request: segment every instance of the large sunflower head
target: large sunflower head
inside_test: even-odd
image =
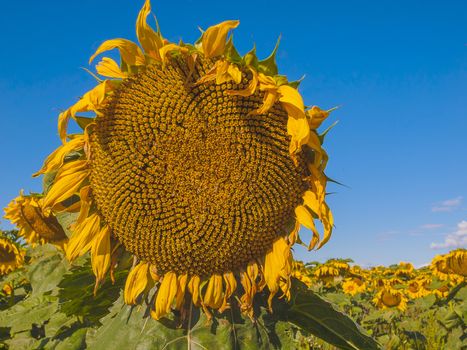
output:
[[[22,266],[24,263],[25,250],[20,247],[17,243],[13,241],[9,238],[4,236],[0,236],[0,276],[11,272]]]
[[[452,274],[458,275],[461,280],[463,276],[464,280],[467,276],[467,249],[457,249],[448,253],[445,257],[446,265]]]
[[[449,280],[453,283],[459,283],[466,279],[467,273],[467,254],[465,249],[457,249],[447,254],[435,256],[430,265],[430,268],[434,276],[435,276],[441,280],[445,281]]]
[[[31,245],[50,243],[62,248],[68,239],[62,227],[52,213],[45,214],[43,210],[43,199],[37,195],[24,195],[22,191],[20,195],[9,203],[9,205],[4,209],[5,213],[4,217],[16,225],[19,230],[19,236],[23,237],[26,242]]]
[[[44,199],[45,208],[54,212],[72,211],[79,205],[80,212],[66,251],[67,257],[72,260],[90,250],[97,286],[113,265],[111,256],[120,245],[135,256],[135,263],[128,276],[125,291],[125,302],[135,304],[142,293],[155,283],[157,287],[152,316],[157,319],[168,313],[172,307],[182,308],[187,292],[192,302],[206,311],[227,308],[234,293],[240,293],[238,300],[243,311],[251,315],[253,296],[267,287],[270,293],[269,304],[279,291],[288,299],[293,260],[290,247],[297,241],[300,224],[312,231],[309,249],[320,248],[332,235],[333,217],[325,201],[326,178],[324,171],[328,158],[316,129],[330,113],[315,107],[306,109],[296,84],[278,73],[275,58],[276,49],[268,58],[259,61],[254,50],[241,57],[227,34],[240,23],[232,19],[206,29],[195,45],[171,43],[146,23],[150,10],[150,4],[147,0],[137,18],[136,31],[140,46],[123,38],[105,41],[91,57],[91,61],[106,50],[119,49],[122,64],[104,56],[95,69],[103,78],[75,104],[59,115],[58,126],[63,145],[48,157],[38,174],[57,174]],[[66,135],[69,119],[75,119],[83,129],[83,134]],[[316,220],[322,223],[324,234],[320,235],[315,224]],[[85,118],[79,113],[93,111],[95,117]]]

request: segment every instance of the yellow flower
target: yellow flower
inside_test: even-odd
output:
[[[467,277],[467,249],[458,249],[448,253],[445,257],[446,265],[452,274],[455,274],[463,277]]]
[[[0,236],[0,275],[7,274],[15,270],[20,267],[24,264],[24,259],[25,253],[24,249],[20,248],[17,244],[8,238]]]
[[[428,284],[428,281],[425,279],[416,279],[418,280],[413,280],[408,282],[407,289],[407,294],[410,298],[414,299],[423,297],[430,294],[429,290],[425,288]]]
[[[32,246],[39,244],[51,243],[58,247],[63,249],[68,239],[64,231],[53,214],[46,215],[43,209],[43,198],[32,195],[27,196],[21,192],[19,196],[10,202],[8,206],[4,209],[5,213],[5,218],[9,220],[19,228],[19,236],[23,237],[26,242]],[[50,163],[46,166],[50,168]]]
[[[467,273],[467,251],[464,249],[458,249],[444,255],[438,255],[433,259],[431,263],[430,268],[434,276],[438,277],[440,280],[445,281],[449,280],[455,283],[459,283],[466,279]]]
[[[349,278],[344,281],[342,285],[343,292],[352,296],[363,292],[366,290],[366,286],[364,282],[361,279],[357,278]]]
[[[136,31],[140,46],[125,39],[108,40],[98,47],[89,62],[107,50],[119,49],[122,65],[104,56],[96,67],[97,73],[108,78],[89,91],[75,104],[60,114],[58,122],[59,133],[63,145],[49,156],[38,174],[56,175],[43,200],[44,209],[55,212],[80,210],[66,249],[66,256],[71,261],[90,251],[97,289],[117,256],[113,254],[120,245],[134,256],[135,263],[127,278],[124,300],[130,305],[153,299],[151,314],[157,320],[174,310],[185,308],[187,299],[210,315],[213,309],[222,311],[230,307],[230,300],[235,296],[245,314],[252,316],[254,295],[265,290],[269,291],[269,308],[275,295],[290,299],[290,278],[294,275],[292,246],[301,239],[298,234],[300,224],[313,230],[309,248],[319,248],[329,240],[334,225],[331,212],[325,201],[327,179],[324,170],[328,159],[316,130],[310,128],[302,97],[295,86],[274,72],[277,68],[271,58],[260,62],[252,52],[240,58],[230,39],[227,43],[228,32],[238,26],[239,21],[226,21],[207,29],[195,45],[169,42],[146,23],[151,4],[147,0],[137,18]],[[79,121],[81,112],[94,112],[95,116],[87,121],[82,134],[67,136],[67,125],[71,118]],[[323,223],[323,235],[318,232],[314,220]],[[145,298],[149,292],[155,290],[155,295]]]
[[[379,309],[396,308],[404,312],[407,308],[407,298],[401,290],[394,289],[389,287],[384,287],[378,291],[373,300],[373,302]]]
[[[6,295],[12,295],[14,289],[11,283],[7,283],[3,285],[2,292]]]

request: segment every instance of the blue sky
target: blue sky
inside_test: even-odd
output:
[[[293,80],[306,75],[300,90],[307,104],[330,108],[337,105],[342,107],[331,116],[329,123],[339,120],[324,144],[330,156],[328,175],[348,186],[330,186],[329,202],[334,212],[336,227],[331,241],[317,253],[297,248],[297,256],[304,260],[323,260],[330,257],[349,257],[361,264],[391,264],[405,259],[419,265],[430,261],[434,254],[449,251],[443,246],[467,240],[467,1],[254,1],[238,0],[234,2],[208,1],[153,1],[153,11],[157,16],[164,36],[173,41],[193,42],[199,35],[198,26],[205,28],[226,19],[239,19],[241,23],[234,33],[234,41],[241,52],[245,53],[256,43],[258,55],[268,56],[280,34],[282,38],[278,54],[279,70]],[[20,3],[4,2],[0,15],[2,53],[0,57],[0,98],[2,129],[1,146],[3,170],[0,174],[0,205],[4,208],[22,187],[27,191],[40,191],[40,180],[30,177],[41,165],[42,161],[59,143],[56,128],[56,119],[60,110],[66,108],[93,85],[95,81],[79,67],[88,67],[88,58],[103,40],[119,37],[135,39],[134,22],[143,1],[79,0],[38,2],[26,0]],[[3,219],[1,227],[8,230],[11,226]],[[434,243],[442,247],[436,251],[430,246]]]

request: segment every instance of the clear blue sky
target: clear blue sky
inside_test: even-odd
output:
[[[280,71],[294,80],[307,75],[300,88],[306,104],[329,108],[340,104],[330,121],[340,121],[328,137],[326,147],[331,157],[327,174],[349,187],[329,186],[335,194],[328,198],[336,219],[336,229],[330,242],[318,252],[307,253],[299,248],[298,257],[305,260],[321,260],[331,257],[350,257],[360,264],[391,264],[405,259],[420,265],[429,261],[435,253],[443,253],[449,249],[433,250],[429,245],[465,240],[467,230],[467,170],[467,1],[461,1],[218,1],[154,1],[152,5],[165,37],[172,41],[193,42],[199,35],[197,27],[205,28],[226,19],[239,19],[241,23],[234,36],[236,44],[244,54],[256,43],[259,55],[267,56],[273,48],[278,36],[283,34],[278,59]],[[0,16],[1,49],[0,62],[0,98],[2,129],[1,138],[0,206],[4,207],[22,189],[40,192],[40,180],[31,178],[31,174],[40,168],[42,161],[59,143],[56,128],[56,119],[59,111],[74,103],[78,97],[94,85],[93,79],[79,67],[87,67],[88,58],[103,40],[119,37],[135,39],[135,20],[143,1],[100,0],[36,1],[26,0],[21,2],[3,1]],[[1,228],[11,227],[4,219]]]

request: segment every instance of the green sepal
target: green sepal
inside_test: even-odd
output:
[[[95,118],[86,117],[82,116],[75,116],[75,119],[79,127],[83,130],[85,130],[86,127],[93,122],[94,122]]]
[[[245,66],[249,66],[257,70],[258,70],[258,59],[256,53],[256,45],[254,45],[252,49],[253,50],[251,50],[243,56],[243,63]]]
[[[226,43],[224,55],[226,59],[230,62],[238,64],[242,64],[242,58],[236,49],[233,43],[233,36],[232,34],[229,38],[228,42]]]
[[[276,83],[277,86],[285,85],[289,84],[287,77],[284,75],[275,75],[273,78]]]
[[[319,138],[322,145],[324,142],[325,137],[330,130],[335,127],[338,123],[338,121],[336,121],[332,124],[319,135]]]
[[[278,69],[276,61],[276,56],[279,45],[280,43],[281,37],[280,35],[273,50],[271,54],[265,59],[258,62],[258,72],[260,72],[266,75],[270,76],[274,76],[278,74]]]
[[[305,75],[304,74],[301,78],[295,81],[289,82],[288,85],[296,89],[298,89],[299,86],[301,82],[305,79]]]

